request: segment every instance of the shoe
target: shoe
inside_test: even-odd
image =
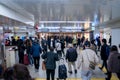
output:
[[[107,73],[103,73],[106,75],[108,75],[108,72],[105,72]]]
[[[77,74],[77,70],[75,70],[75,74]]]
[[[68,71],[68,73],[72,74],[72,71]]]

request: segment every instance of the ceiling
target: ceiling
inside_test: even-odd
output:
[[[97,19],[100,20],[100,19],[105,17],[106,14],[108,19],[109,18],[111,17],[111,8],[117,5],[119,6],[120,4],[120,0],[0,0],[0,2],[5,1],[3,2],[8,1],[15,4],[10,5],[9,3],[4,5],[9,5],[15,9],[22,12],[23,11],[25,11],[34,16],[34,20],[37,21],[94,21],[95,19],[95,14],[97,15]],[[16,6],[22,7],[18,9]]]

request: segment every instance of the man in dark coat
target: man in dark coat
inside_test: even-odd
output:
[[[35,71],[38,72],[39,68],[40,55],[42,51],[42,50],[38,42],[36,41],[34,41],[32,46],[31,49],[31,53],[33,57],[34,61]]]
[[[17,42],[18,51],[19,61],[19,63],[22,63],[23,65],[24,61],[24,54],[25,48],[22,38],[21,40],[19,36]]]
[[[95,40],[97,41],[98,51],[100,51],[101,44],[100,37],[99,37]]]
[[[43,38],[42,39],[41,43],[43,51],[45,54],[47,51],[47,40]]]
[[[67,45],[69,46],[69,50],[68,48],[66,55],[66,60],[68,60],[68,66],[69,70],[68,68],[69,71],[67,71],[71,74],[72,74],[72,70],[71,65],[73,65],[75,73],[77,73],[76,64],[75,63],[77,59],[78,55],[76,49],[72,47],[74,46],[71,44]]]
[[[106,39],[102,39],[102,42],[103,44],[101,48],[101,53],[100,51],[101,58],[103,61],[102,67],[99,69],[103,69],[104,65],[107,71],[108,74],[107,64],[108,56],[107,57],[106,53],[107,55],[106,50],[107,45],[108,47]]]
[[[47,80],[50,80],[50,78],[50,74],[52,79],[51,80],[55,80],[54,79],[55,71],[56,65],[56,61],[58,61],[58,57],[57,53],[54,53],[54,48],[52,46],[50,49],[50,52],[44,53],[42,56],[43,59],[45,59],[46,68]]]

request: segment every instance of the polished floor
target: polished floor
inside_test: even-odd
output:
[[[35,72],[34,66],[29,65],[28,68],[32,77],[35,78],[37,79],[35,80],[47,80],[45,79],[46,77],[46,71],[42,70],[41,66],[42,62],[42,59],[40,59],[40,67],[38,72]],[[103,73],[105,73],[105,69],[104,68],[102,72],[98,67],[102,65],[101,64],[95,67],[97,68],[95,69],[91,80],[105,80],[106,75]],[[71,74],[67,73],[68,77],[67,80],[81,80],[81,70],[79,69],[80,70],[76,70],[78,71],[77,74],[73,74],[75,73]],[[55,64],[57,64],[55,72],[55,78],[58,78],[58,71],[59,61]],[[112,74],[112,79],[110,80],[118,80],[115,74]],[[68,70],[67,62],[65,60],[64,63],[66,66]],[[77,49],[78,54],[80,54],[80,51],[82,50]],[[76,61],[76,65],[78,62],[79,61]],[[65,51],[66,53],[66,48]],[[99,57],[99,52],[98,55]]]

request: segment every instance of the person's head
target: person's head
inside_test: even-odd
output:
[[[57,42],[60,42],[59,38],[58,40],[57,38]]]
[[[106,39],[102,39],[102,43],[105,44],[107,43]]]
[[[85,46],[85,48],[89,48],[90,46],[90,42],[89,42],[83,46]]]
[[[7,80],[32,80],[32,79],[28,70],[26,66],[22,64],[15,64],[14,66],[6,69],[4,73],[4,79]]]
[[[3,78],[4,76],[4,80],[14,80],[15,79],[14,76],[14,71],[13,67],[9,67],[4,71]]]
[[[11,35],[11,39],[14,39],[13,35],[12,37]]]
[[[95,40],[93,40],[95,39],[91,40],[91,44],[95,44]]]
[[[115,45],[113,45],[110,50],[112,52],[113,51],[117,51],[118,52],[117,46]]]
[[[20,39],[19,35],[18,38],[19,39]]]
[[[68,47],[71,48],[74,46],[72,44],[68,44]]]
[[[54,49],[53,47],[52,47],[50,47],[50,51],[52,51],[53,53]]]

